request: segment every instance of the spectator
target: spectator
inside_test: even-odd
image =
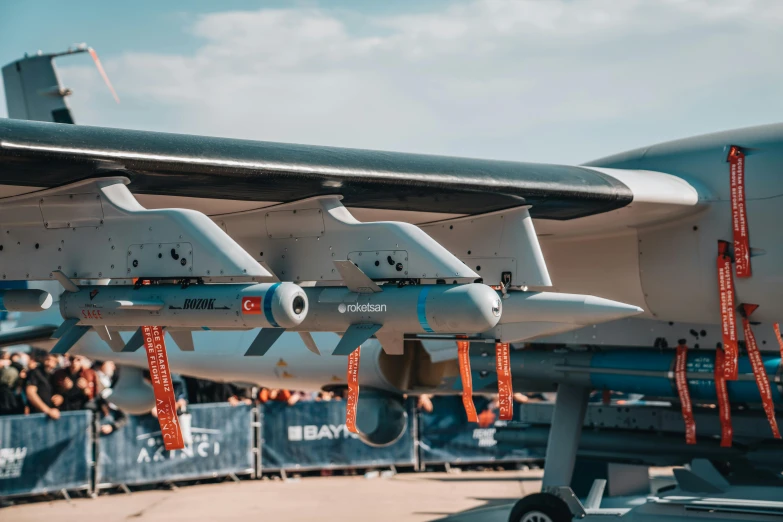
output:
[[[233,406],[241,404],[252,404],[252,401],[249,389],[229,383],[216,382],[208,380],[189,377],[184,377],[190,402],[194,404],[201,404],[227,402]]]
[[[29,357],[26,353],[20,352],[15,352],[10,356],[11,366],[16,367],[19,373],[19,377],[21,380],[25,380],[27,375],[27,371],[29,363]]]
[[[418,397],[417,404],[417,408],[427,413],[432,413],[433,409],[434,409],[432,401],[432,395],[428,394],[422,394]]]
[[[279,402],[283,402],[289,405],[295,405],[301,398],[299,393],[294,392],[284,389],[274,389],[262,388],[259,392],[259,402],[264,403],[274,401]]]
[[[93,409],[98,416],[99,420],[99,431],[100,435],[108,435],[122,428],[127,422],[127,416],[115,405],[104,398],[100,397],[93,403]]]
[[[102,389],[99,396],[105,399],[111,395],[113,387],[116,381],[115,382],[116,365],[111,361],[95,361],[96,373],[97,377]]]
[[[0,368],[0,415],[7,415],[22,414],[25,412],[24,403],[21,392],[21,384],[23,380],[20,376],[20,372],[16,365],[12,363],[7,366]]]
[[[29,372],[26,382],[25,391],[30,407],[32,413],[43,413],[55,420],[60,418],[60,411],[58,408],[63,402],[63,398],[61,395],[54,393],[52,379],[52,375],[57,368],[58,360],[56,355],[45,353],[39,357],[39,361],[35,361],[35,369]]]
[[[96,373],[89,367],[90,363],[86,357],[77,354],[70,359],[70,366],[56,371],[52,376],[55,391],[63,396],[62,411],[73,411],[85,409],[88,401],[94,399],[99,391],[99,382]]]
[[[184,378],[178,374],[171,374],[171,384],[172,382],[175,397],[177,410],[176,412],[179,417],[187,412],[187,406],[190,401],[188,392]],[[151,383],[150,374],[148,370],[143,370],[143,377],[147,382]],[[154,405],[150,413],[152,416],[157,418],[157,409]]]
[[[317,402],[327,402],[335,400],[339,400],[339,397],[336,398],[333,391],[321,391],[314,394],[313,400]]]

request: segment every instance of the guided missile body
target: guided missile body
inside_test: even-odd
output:
[[[64,320],[77,319],[80,325],[116,327],[126,329],[147,325],[201,329],[202,327],[243,329],[247,328],[268,327],[290,328],[300,324],[307,315],[308,301],[303,289],[292,283],[264,283],[260,284],[206,284],[183,287],[172,284],[141,286],[95,286],[81,287],[75,292],[64,292],[60,299],[60,310]]]
[[[305,289],[310,305],[310,310],[306,319],[293,329],[301,331],[346,331],[352,324],[366,323],[383,325],[387,329],[402,333],[472,333],[484,331],[495,326],[502,316],[501,300],[493,289],[483,284],[473,283],[460,285],[415,285],[398,287],[393,285],[384,285],[381,293],[356,293],[344,287],[317,287]]]

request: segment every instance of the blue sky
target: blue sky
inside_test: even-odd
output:
[[[188,2],[0,2],[0,65],[34,50],[56,51],[82,41],[96,48],[123,102],[116,106],[86,55],[62,59],[58,65],[63,81],[75,91],[70,101],[77,123],[278,141],[571,164],[632,148],[689,135],[783,120],[779,50],[783,47],[783,2],[772,0],[600,0],[500,1],[494,0],[365,2],[360,0],[281,2],[192,0]]]

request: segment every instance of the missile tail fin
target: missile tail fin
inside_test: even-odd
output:
[[[51,337],[53,339],[60,339],[67,331],[76,326],[80,319],[73,318],[65,320],[52,334]]]
[[[348,356],[358,347],[373,336],[382,326],[378,324],[352,324],[343,335],[340,341],[331,355]]]
[[[181,351],[195,351],[194,343],[191,331],[187,330],[173,330],[168,329],[167,332],[172,338]]]
[[[110,331],[107,326],[95,326],[94,329],[100,338],[110,347],[113,352],[121,352],[125,345],[118,331]]]
[[[344,282],[346,287],[353,292],[362,293],[376,293],[383,290],[359,268],[353,262],[346,260],[333,262]]]
[[[63,286],[66,291],[71,292],[78,292],[79,288],[73,281],[60,270],[56,270],[52,272],[52,273],[55,278]]]
[[[404,339],[403,334],[396,332],[384,332],[383,331],[376,333],[376,337],[380,343],[384,351],[389,355],[403,355],[404,351]]]
[[[144,341],[142,331],[140,327],[134,333],[130,340],[124,346],[121,351],[126,353],[129,352],[134,352],[138,350],[142,346]]]
[[[91,327],[79,325],[75,325],[63,332],[58,341],[52,349],[50,353],[59,355],[67,353],[70,348],[78,342]]]
[[[299,334],[301,338],[308,350],[316,354],[316,355],[320,355],[320,351],[317,346],[310,332],[300,332]]]
[[[272,346],[285,331],[283,328],[263,328],[252,343],[244,355],[247,356],[264,356]]]

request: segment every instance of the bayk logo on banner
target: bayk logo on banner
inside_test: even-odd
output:
[[[243,297],[242,302],[242,314],[261,314],[261,297]]]
[[[345,438],[358,438],[358,435],[348,431],[345,424],[336,425],[328,424],[322,425],[296,425],[288,427],[288,440],[292,442],[305,441],[313,441],[327,439],[331,440]]]

